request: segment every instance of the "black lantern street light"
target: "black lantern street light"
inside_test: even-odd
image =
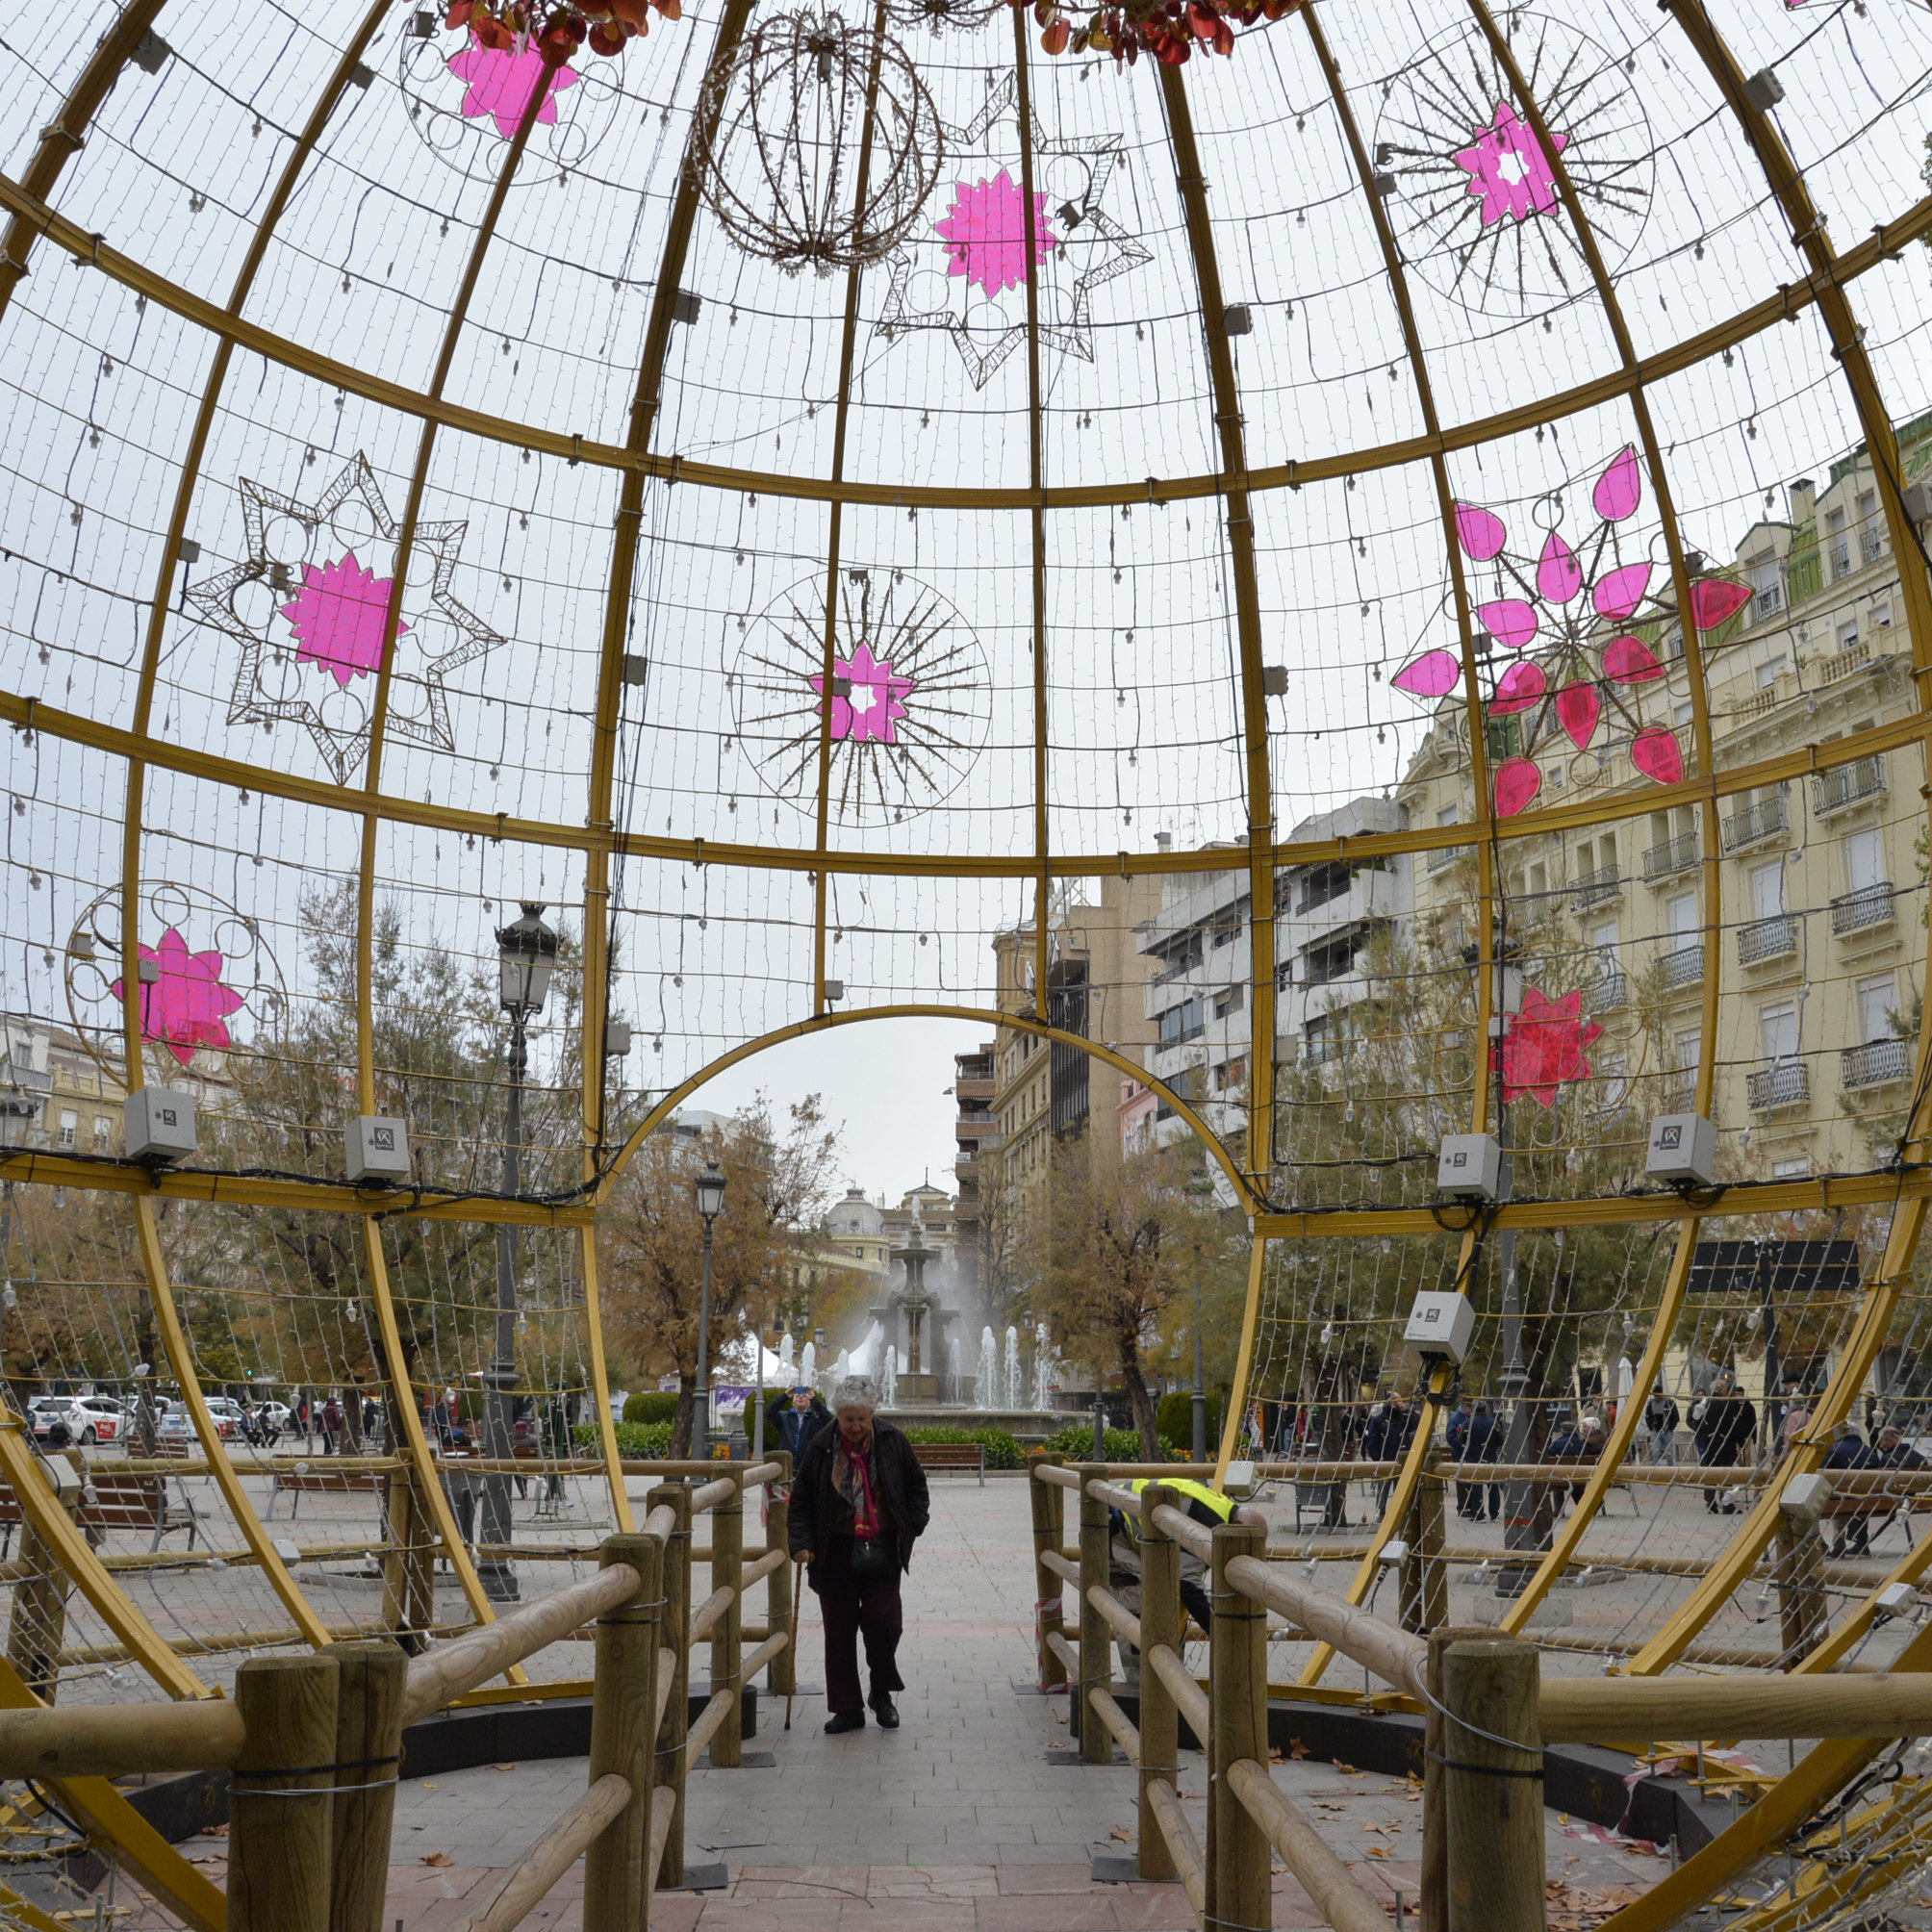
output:
[[[722,1209],[727,1181],[713,1159],[706,1161],[695,1183],[698,1209],[703,1223],[701,1284],[696,1401],[693,1427],[693,1455],[705,1460],[710,1454],[709,1407],[709,1324],[712,1280],[713,1226]]]
[[[521,902],[521,917],[495,933],[499,958],[499,1004],[510,1022],[506,1137],[503,1151],[502,1192],[509,1197],[519,1193],[522,1085],[527,1067],[527,1024],[543,1009],[559,950],[559,935],[545,924],[543,903]],[[516,1230],[507,1223],[498,1227],[495,1359],[487,1376],[485,1445],[490,1458],[509,1461],[514,1455],[514,1392],[520,1379],[515,1359],[518,1307]],[[481,1542],[501,1550],[511,1543],[510,1476],[498,1470],[484,1478]],[[516,1601],[520,1591],[513,1568],[503,1558],[494,1557],[479,1566],[479,1578],[492,1601]]]
[[[1203,1244],[1197,1220],[1194,1242],[1194,1266],[1192,1340],[1191,1455],[1195,1465],[1206,1463],[1208,1443],[1207,1402],[1203,1371],[1202,1330],[1203,1313],[1202,1305]],[[1186,1183],[1198,1216],[1212,1210],[1214,1185],[1204,1166]]]

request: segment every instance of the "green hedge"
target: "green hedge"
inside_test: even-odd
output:
[[[985,1450],[985,1467],[991,1469],[1018,1469],[1022,1464],[1022,1455],[1016,1438],[1006,1432],[997,1429],[967,1430],[943,1426],[918,1426],[903,1430],[907,1439],[914,1444],[942,1445],[952,1444],[978,1445]]]
[[[669,1421],[641,1424],[626,1422],[617,1425],[615,1432],[620,1454],[623,1459],[661,1461],[670,1459],[674,1425]],[[595,1450],[599,1447],[599,1432],[596,1424],[582,1424],[573,1427],[572,1436],[578,1447]]]
[[[1092,1461],[1094,1436],[1091,1421],[1068,1425],[1048,1439],[1043,1447],[1076,1461]],[[1105,1431],[1105,1461],[1111,1462],[1138,1462],[1147,1461],[1138,1431],[1109,1428]],[[1178,1462],[1186,1460],[1169,1439],[1162,1438],[1162,1461]]]
[[[1192,1446],[1192,1396],[1190,1391],[1174,1390],[1162,1397],[1157,1408],[1157,1430],[1163,1441]],[[1207,1432],[1210,1456],[1219,1442],[1225,1400],[1219,1392],[1208,1391],[1207,1397]]]
[[[674,1422],[679,1397],[677,1393],[652,1390],[630,1395],[624,1405],[623,1423],[629,1425],[670,1424]]]

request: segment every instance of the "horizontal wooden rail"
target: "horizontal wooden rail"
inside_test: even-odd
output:
[[[1078,1560],[1051,1550],[1039,1552],[1039,1563],[1049,1571],[1076,1589],[1080,1588],[1080,1575]]]
[[[664,1855],[677,1809],[677,1792],[674,1786],[666,1785],[657,1788],[652,1794],[648,1848],[646,1855],[646,1889],[648,1894],[655,1892],[663,1865]]]
[[[1226,1768],[1228,1785],[1261,1828],[1333,1932],[1389,1932],[1386,1915],[1301,1812],[1278,1790],[1265,1767],[1251,1759],[1239,1759]]]
[[[1163,1780],[1154,1780],[1146,1787],[1149,1803],[1171,1855],[1190,1908],[1205,1923],[1207,1916],[1205,1871],[1201,1848],[1182,1810],[1173,1786]]]
[[[1888,1738],[1932,1734],[1932,1673],[1885,1673],[1854,1677],[1774,1673],[1709,1678],[1549,1678],[1539,1685],[1537,1714],[1545,1742],[1710,1737],[1786,1738]]]
[[[1061,1664],[1069,1673],[1071,1681],[1078,1681],[1080,1673],[1078,1652],[1074,1645],[1058,1631],[1049,1630],[1044,1637],[1044,1645]]]
[[[1087,1598],[1115,1631],[1136,1651],[1141,1647],[1142,1639],[1140,1618],[1126,1608],[1112,1592],[1099,1585],[1093,1585],[1086,1591]]]
[[[1156,1673],[1194,1736],[1199,1748],[1206,1750],[1211,1732],[1210,1708],[1208,1694],[1186,1669],[1182,1661],[1173,1648],[1162,1644],[1150,1647],[1143,1654],[1143,1665]]]
[[[742,1659],[737,1674],[730,1683],[717,1688],[698,1718],[692,1725],[685,1742],[685,1759],[687,1770],[694,1768],[712,1738],[727,1716],[744,1685],[767,1663],[790,1643],[790,1633],[781,1630]]]
[[[1355,1661],[1396,1689],[1413,1694],[1422,1684],[1427,1651],[1426,1641],[1330,1593],[1249,1556],[1233,1558],[1226,1567],[1227,1581],[1245,1595],[1283,1614],[1291,1624]],[[1157,1522],[1167,1513],[1157,1513]]]
[[[232,1701],[209,1699],[152,1706],[62,1706],[0,1712],[0,1778],[10,1779],[172,1773],[229,1767],[241,1764],[244,1734],[241,1713]]]
[[[693,1613],[687,1640],[694,1646],[707,1637],[714,1626],[737,1599],[738,1592],[729,1587],[722,1587],[713,1592]]]
[[[229,1455],[226,1464],[242,1476],[256,1474],[293,1474],[343,1475],[391,1472],[410,1466],[403,1459],[392,1456],[363,1457],[329,1457],[318,1453],[282,1456]],[[88,1460],[87,1474],[124,1475],[203,1476],[214,1474],[214,1464],[205,1458],[96,1456]]]
[[[292,1626],[172,1638],[165,1640],[168,1649],[180,1657],[224,1654],[239,1650],[309,1644],[307,1635]],[[140,1654],[125,1644],[101,1644],[70,1647],[60,1652],[55,1662],[63,1670],[87,1665],[113,1665],[128,1661]],[[352,1641],[388,1636],[391,1632],[350,1624],[328,1624],[323,1627],[333,1640]],[[454,1638],[476,1626],[468,1619],[418,1633],[435,1639]]]
[[[597,1779],[581,1797],[553,1821],[485,1903],[460,1922],[455,1932],[511,1932],[535,1909],[631,1799],[631,1785],[625,1777],[613,1773]]]
[[[498,1621],[483,1625],[415,1659],[410,1665],[403,1718],[404,1727],[446,1706],[452,1700],[572,1633],[635,1593],[641,1586],[637,1571],[625,1563],[614,1564]]]
[[[1140,1733],[1109,1691],[1099,1686],[1092,1686],[1087,1692],[1090,1706],[1133,1766],[1138,1768],[1140,1762]]]
[[[1154,1511],[1154,1525],[1205,1563],[1211,1562],[1212,1538],[1210,1530],[1170,1506],[1162,1506]]]

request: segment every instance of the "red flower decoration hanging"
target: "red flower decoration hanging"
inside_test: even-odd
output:
[[[1590,1077],[1591,1070],[1585,1052],[1604,1032],[1601,1024],[1581,1020],[1582,992],[1574,990],[1554,1003],[1537,988],[1525,989],[1521,1010],[1513,1017],[1501,1048],[1505,1101],[1528,1093],[1546,1108],[1554,1107],[1560,1084]]]

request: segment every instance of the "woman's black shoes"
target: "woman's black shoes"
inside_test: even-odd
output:
[[[889,1695],[878,1693],[871,1700],[876,1718],[880,1728],[887,1730],[899,1728],[900,1717],[895,1705]]]
[[[861,1729],[865,1726],[865,1716],[863,1711],[848,1711],[833,1714],[823,1728],[827,1735],[838,1735]],[[896,1715],[893,1721],[897,1722]]]

